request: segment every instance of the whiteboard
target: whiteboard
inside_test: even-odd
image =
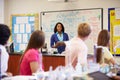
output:
[[[72,10],[56,11],[41,12],[40,15],[41,15],[41,19],[40,21],[42,30],[45,32],[46,39],[45,42],[47,43],[47,47],[50,48],[50,40],[51,36],[54,32],[54,28],[56,23],[59,22],[63,23],[63,24],[65,28],[65,32],[69,34],[68,35],[70,39],[77,35],[77,29],[79,24],[83,22],[85,22],[89,23],[92,27],[92,32],[89,37],[85,42],[88,47],[88,51],[89,53],[93,53],[93,45],[96,44],[97,40],[98,33],[101,31],[103,24],[103,10],[100,8],[96,8],[98,9],[84,9],[80,10],[82,9]]]

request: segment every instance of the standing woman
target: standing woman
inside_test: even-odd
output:
[[[34,73],[38,71],[39,70],[43,71],[42,56],[41,52],[38,50],[43,47],[45,41],[45,37],[43,32],[38,30],[37,30],[33,32],[30,38],[29,42],[25,51],[21,58],[20,63],[20,75],[32,75],[32,73]]]
[[[106,63],[107,64],[113,64],[114,66],[115,62],[115,61],[110,51],[109,50],[110,36],[108,31],[107,30],[104,30],[100,31],[100,32],[98,36],[97,44],[98,46],[102,46],[103,48],[97,48],[96,59],[97,59],[97,63],[102,64]],[[102,54],[102,49],[103,49],[103,53]]]
[[[63,31],[65,30],[63,24],[59,22],[55,25],[54,29],[54,33],[51,37],[51,41],[50,45],[53,49],[53,47],[58,41],[68,41],[69,39],[68,34]],[[65,46],[59,46],[57,47],[58,53],[62,53],[65,49]]]

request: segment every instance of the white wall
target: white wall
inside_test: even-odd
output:
[[[4,0],[0,0],[0,23],[4,23]]]
[[[75,2],[51,2],[47,0],[5,0],[5,23],[9,25],[10,25],[10,15],[15,14],[33,13],[40,13],[42,11],[49,11],[64,10],[80,9],[95,8],[103,8],[103,25],[104,29],[107,29],[108,27],[108,8],[116,7],[120,7],[120,0],[78,0]]]

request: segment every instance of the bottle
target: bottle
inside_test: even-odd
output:
[[[42,50],[42,53],[47,53],[48,52],[47,48],[47,44],[46,42],[41,50]]]

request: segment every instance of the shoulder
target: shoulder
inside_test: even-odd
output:
[[[38,61],[39,59],[39,54],[38,50],[34,49],[29,49],[26,53],[25,55],[25,59],[29,61],[29,62],[34,61]]]
[[[63,33],[65,35],[69,35],[67,33]]]
[[[84,41],[80,38],[76,36],[72,39],[73,44],[77,46],[82,49],[82,48],[85,49],[87,48],[87,46]]]
[[[32,48],[27,51],[37,51],[37,49]]]
[[[56,36],[56,33],[52,34],[51,38],[52,37]]]
[[[108,57],[112,57],[112,54],[107,47],[103,47],[104,53],[105,56]]]
[[[38,50],[34,49],[30,49],[26,52],[26,56],[29,56],[38,55]]]
[[[8,55],[8,52],[7,52],[5,47],[1,45],[0,46],[1,55]]]
[[[104,52],[110,53],[108,52],[110,52],[107,47],[103,47]]]

